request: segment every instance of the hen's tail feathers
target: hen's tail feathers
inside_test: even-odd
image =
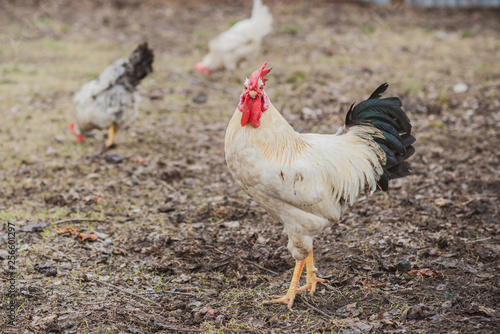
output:
[[[402,104],[398,97],[392,97],[379,99],[389,86],[386,82],[376,89],[368,99],[355,106],[353,104],[347,114],[345,123],[346,127],[350,127],[358,125],[374,127],[380,131],[381,135],[372,135],[373,140],[384,150],[387,159],[386,163],[383,167],[384,172],[377,184],[385,192],[388,188],[388,181],[391,179],[400,178],[409,175],[412,170],[410,165],[406,160],[414,154],[415,150],[412,145],[416,140],[411,134],[412,127],[410,121],[405,113],[401,108]]]
[[[273,16],[270,12],[269,8],[262,3],[262,0],[254,0],[251,17],[252,21],[256,22],[255,30],[254,33],[259,35],[261,39],[263,37],[272,31]]]
[[[128,89],[132,89],[136,87],[144,77],[146,77],[149,73],[153,72],[152,64],[154,59],[154,54],[152,49],[148,48],[148,43],[144,42],[137,47],[132,53],[129,58],[127,63],[125,64],[126,70],[124,75],[119,79],[117,83],[122,84]]]
[[[267,7],[263,5],[262,0],[254,0],[253,3],[252,11],[251,16],[254,17],[257,15],[259,15],[264,11],[265,11]]]

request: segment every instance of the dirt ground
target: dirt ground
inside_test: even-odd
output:
[[[378,8],[321,1],[284,2],[267,1],[275,19],[273,32],[263,41],[262,52],[233,73],[219,72],[207,78],[193,70],[193,63],[203,57],[210,38],[251,13],[249,1],[162,1],[114,0],[102,5],[99,1],[29,0],[2,2],[0,13],[0,102],[2,106],[0,192],[2,283],[1,328],[6,333],[356,333],[500,333],[500,153],[500,11],[490,10]],[[294,262],[287,250],[281,226],[236,186],[225,164],[223,143],[226,125],[237,104],[243,80],[266,59],[273,68],[266,89],[273,102],[297,131],[333,133],[342,123],[350,103],[364,99],[381,83],[389,82],[389,94],[401,97],[414,127],[416,154],[411,160],[415,174],[392,183],[389,191],[360,199],[339,222],[315,241],[316,265],[325,281],[314,295],[298,295],[292,312],[283,305],[262,306],[262,301],[287,290]],[[78,145],[68,130],[73,114],[72,94],[85,82],[92,79],[114,60],[129,54],[138,43],[147,39],[155,51],[154,73],[141,83],[141,113],[137,122],[117,138],[118,145],[107,153],[99,153],[104,139],[100,132]],[[17,225],[17,304],[15,326],[7,325],[7,222]],[[97,236],[94,242],[63,232],[68,227]],[[427,268],[434,270],[434,277],[413,276],[407,272]]]

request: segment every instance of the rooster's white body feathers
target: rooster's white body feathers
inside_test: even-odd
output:
[[[377,181],[384,172],[381,163],[385,163],[384,151],[370,139],[369,134],[379,130],[368,127],[358,126],[334,135],[314,134],[302,134],[295,132],[270,102],[268,110],[263,112],[259,128],[255,128],[250,125],[240,126],[241,113],[237,108],[229,124],[225,140],[226,160],[229,168],[238,185],[279,221],[283,223],[289,238],[288,248],[295,260],[302,260],[312,252],[313,237],[338,220],[359,195],[374,192],[377,188]]]

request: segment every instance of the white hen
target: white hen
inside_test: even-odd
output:
[[[212,71],[222,69],[235,70],[240,62],[250,57],[254,57],[259,52],[261,43],[263,37],[272,31],[273,18],[267,6],[263,5],[262,0],[254,0],[251,17],[238,22],[232,26],[229,30],[225,31],[209,42],[209,53],[204,57],[202,61],[195,64],[195,68],[205,74],[210,74]]]
[[[109,134],[106,143],[106,148],[114,145],[114,138],[118,130],[136,118],[138,114],[138,107],[140,96],[136,89],[137,86],[143,78],[153,71],[152,66],[154,56],[146,41],[136,48],[128,59],[122,58],[117,60],[102,72],[99,77],[83,85],[75,94],[73,100],[76,106],[76,123],[71,123],[70,127],[78,142],[83,140],[86,133],[94,129],[109,129]]]

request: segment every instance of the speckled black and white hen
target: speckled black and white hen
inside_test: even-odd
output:
[[[143,78],[153,71],[152,66],[154,58],[153,52],[148,46],[146,41],[137,47],[128,58],[122,58],[117,60],[103,71],[97,78],[83,85],[75,94],[73,100],[76,106],[76,122],[70,124],[71,130],[79,143],[83,140],[86,133],[94,129],[109,129],[109,134],[105,146],[109,147],[113,145],[115,136],[118,130],[135,119],[138,114],[138,105],[140,101],[140,96],[136,88]]]

